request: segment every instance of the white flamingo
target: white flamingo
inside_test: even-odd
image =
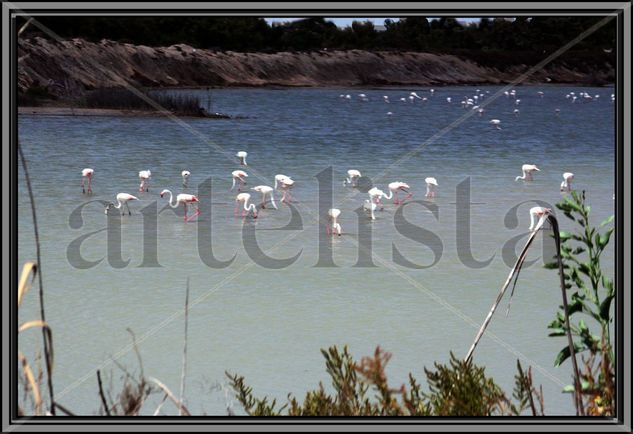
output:
[[[272,206],[276,209],[278,209],[274,199],[273,188],[269,186],[263,185],[259,185],[250,189],[262,194],[261,208],[266,208],[266,204],[267,198],[269,195]]]
[[[386,199],[391,199],[393,196],[393,202],[396,206],[401,203],[412,197],[413,193],[410,192],[410,186],[403,182],[395,181],[397,182],[392,182],[388,184],[388,188],[390,191],[389,196],[385,196]],[[401,201],[398,199],[398,194],[401,190],[408,195]]]
[[[498,119],[491,119],[489,123],[495,128],[498,130],[501,130],[500,123],[501,125],[501,121]]]
[[[383,197],[387,199],[391,199],[392,196],[391,191],[389,196],[386,195],[383,190],[376,188],[378,187],[372,187],[368,192],[371,201],[381,206],[381,209],[383,209],[383,205],[381,201],[382,196]]]
[[[236,153],[236,157],[240,160],[240,164],[247,167],[246,158],[248,154],[248,153],[244,151],[239,151]]]
[[[429,177],[425,178],[426,187],[427,187],[426,193],[426,197],[429,198],[435,198],[436,196],[436,192],[438,185],[437,180],[433,177]]]
[[[84,186],[85,184],[86,179],[87,181],[88,186],[87,184],[88,189],[87,190],[88,194],[92,194],[91,183],[92,178],[94,175],[94,170],[91,168],[86,168],[82,170],[82,181],[81,183],[82,191],[85,195],[86,191],[86,190]]]
[[[574,174],[570,172],[566,172],[564,173],[563,174],[563,180],[560,187],[560,191],[564,192],[568,192],[572,190],[571,185],[571,183],[574,178]]]
[[[118,193],[116,196],[117,204],[112,203],[108,203],[105,208],[105,214],[108,214],[108,211],[112,208],[121,209],[121,215],[124,215],[124,211],[123,207],[128,210],[128,215],[131,215],[131,211],[130,211],[128,203],[129,201],[138,200],[138,198],[130,194],[126,193]]]
[[[533,181],[533,174],[531,174],[535,171],[540,171],[540,170],[536,165],[530,164],[523,164],[522,167],[522,176],[517,176],[514,181],[522,180],[529,181]]]
[[[385,103],[390,103],[389,97],[386,95],[382,97],[384,98],[383,99]]]
[[[139,189],[140,192],[149,191],[149,180],[151,177],[151,171],[149,170],[142,170],[144,171],[140,171],[138,175],[140,180],[140,184]]]
[[[235,202],[234,215],[237,216],[240,204],[242,204],[243,208],[241,216],[243,217],[247,216],[251,211],[253,214],[253,218],[257,218],[257,210],[255,204],[250,204],[248,203],[250,199],[251,195],[248,193],[239,193],[236,197]]]
[[[275,189],[282,191],[282,195],[281,202],[283,203],[287,203],[291,202],[290,188],[291,190],[294,185],[294,180],[287,176],[279,174],[275,176]]]
[[[183,182],[183,186],[184,188],[188,188],[188,181],[191,175],[190,171],[184,170],[181,173],[182,178]]]
[[[358,182],[358,179],[362,176],[360,171],[353,169],[351,169],[347,171],[347,175],[348,175],[344,182],[344,185],[351,185],[352,187],[356,187]]]
[[[423,99],[415,92],[410,92],[410,97],[412,97],[416,99]]]
[[[364,203],[363,207],[365,211],[370,213],[370,216],[372,220],[376,219],[375,215],[375,211],[377,207],[377,205],[373,202],[368,199],[366,199]]]
[[[200,214],[199,208],[195,207],[195,214],[188,216],[187,213],[187,206],[191,204],[199,202],[198,197],[194,195],[182,193],[177,195],[174,203],[173,200],[173,195],[171,191],[165,188],[160,194],[161,199],[165,194],[169,194],[169,204],[172,208],[176,208],[182,204],[184,207],[185,214],[184,215],[184,221],[187,222],[193,218]]]
[[[329,235],[334,235],[335,233],[339,236],[341,236],[341,226],[338,222],[338,218],[341,213],[340,209],[333,208],[328,210],[328,214],[329,222],[326,228],[326,233]]]
[[[241,189],[246,183],[246,179],[249,175],[244,171],[240,170],[236,170],[232,172],[232,186],[230,190],[233,190],[237,182],[238,186],[238,190],[236,191],[241,191]]]
[[[528,230],[533,231],[538,225],[536,218],[540,218],[538,222],[547,217],[551,212],[552,209],[538,206],[530,209],[529,213],[530,213],[531,222],[530,226]]]

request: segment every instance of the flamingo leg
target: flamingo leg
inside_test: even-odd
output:
[[[394,194],[394,200],[393,202],[395,205],[399,205],[400,203],[399,199],[398,198],[398,192],[397,190]]]
[[[184,221],[186,222],[188,221],[187,212],[187,204],[185,203],[183,203],[184,207]]]
[[[128,215],[131,215],[131,211],[130,211],[128,202],[125,202],[125,206],[128,212]]]
[[[234,216],[237,217],[238,213],[238,205],[236,201],[236,204],[234,208]]]
[[[82,186],[82,193],[84,193],[85,195],[86,192],[84,187],[85,179],[86,178],[82,177],[81,188]]]
[[[403,190],[403,191],[408,194],[407,195],[403,200],[403,202],[409,199],[413,196],[413,193],[411,192],[409,192],[405,190]]]
[[[326,227],[326,234],[329,236],[331,232],[329,225],[327,226]]]
[[[91,177],[89,177],[88,180],[88,193],[91,194],[92,194],[91,183]]]

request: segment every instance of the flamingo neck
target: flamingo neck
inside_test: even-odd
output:
[[[383,193],[383,197],[388,200],[390,200],[393,196],[393,192],[390,188],[389,191],[389,195]]]
[[[177,208],[178,204],[177,202],[173,203],[173,195],[171,191],[169,190],[168,190],[165,192],[169,194],[169,205],[173,208]]]
[[[114,206],[115,208],[120,209],[122,207],[122,203],[118,198],[117,200],[117,205]]]

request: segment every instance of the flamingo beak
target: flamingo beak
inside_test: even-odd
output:
[[[161,199],[163,196],[162,192],[160,195]]]

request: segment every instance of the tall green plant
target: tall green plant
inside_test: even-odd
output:
[[[561,232],[561,257],[563,261],[565,285],[568,291],[572,291],[568,308],[568,314],[570,318],[570,330],[574,340],[575,353],[584,354],[584,368],[581,374],[583,395],[588,399],[586,406],[590,414],[613,414],[614,404],[614,353],[611,341],[610,327],[613,321],[612,307],[615,294],[613,280],[603,273],[600,260],[614,231],[613,227],[602,229],[613,222],[614,216],[609,217],[601,223],[599,228],[592,227],[589,222],[591,207],[585,203],[585,193],[573,192],[556,206],[569,219],[576,223],[577,229],[572,232]],[[554,321],[549,324],[550,336],[555,337],[567,336],[563,307],[561,306]],[[559,366],[571,356],[569,346],[564,346],[555,358],[554,366]],[[587,316],[594,319],[599,328],[599,333],[593,334],[585,320]],[[546,264],[547,268],[558,269],[558,263],[556,257],[554,262]],[[573,387],[567,386],[565,391],[573,391]]]

